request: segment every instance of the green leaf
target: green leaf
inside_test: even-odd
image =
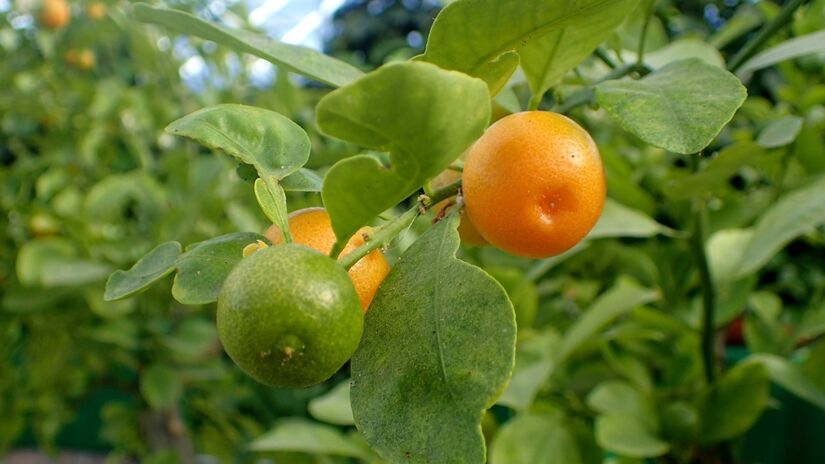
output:
[[[655,407],[648,397],[627,382],[615,380],[600,383],[587,397],[587,403],[590,408],[604,415],[619,414],[625,414],[633,416],[649,430],[654,432],[658,430],[658,422]]]
[[[340,425],[354,425],[354,421],[350,401],[350,380],[348,379],[339,383],[331,390],[325,394],[310,401],[308,407],[309,412],[314,418],[331,424]]]
[[[716,232],[710,236],[706,243],[706,251],[712,276],[717,285],[729,283],[737,279],[739,271],[739,263],[745,251],[752,236],[752,230],[748,229],[724,229]]]
[[[769,396],[769,383],[768,372],[764,366],[757,362],[741,362],[728,371],[723,378],[705,393],[700,400],[699,408],[702,425],[699,438],[702,443],[710,444],[734,438],[744,433],[751,428],[768,404]]]
[[[762,130],[757,138],[756,142],[761,146],[767,148],[775,148],[791,144],[795,141],[801,130],[805,119],[795,116],[786,116],[771,123]]]
[[[796,58],[810,54],[825,51],[825,30],[794,38],[761,52],[751,58],[743,64],[737,73],[740,76],[747,76],[758,70],[772,66],[783,61]]]
[[[507,422],[495,436],[491,444],[490,464],[579,464],[583,462],[574,436],[562,420],[553,416],[541,414],[522,414]]]
[[[568,71],[585,58],[636,8],[639,0],[579,0],[575,1],[555,0],[526,0],[501,2],[497,0],[469,0],[453,3],[442,10],[433,24],[422,59],[446,69],[452,69],[485,79],[493,95],[501,88],[515,69],[519,59],[512,51],[517,51],[534,95],[542,94]]]
[[[687,154],[697,153],[709,145],[721,130],[731,119],[746,97],[746,89],[735,76],[720,68],[696,58],[671,63],[639,80],[606,81],[596,86],[596,101],[625,129],[648,143],[676,153]]]
[[[34,239],[22,245],[18,254],[16,265],[18,280],[25,286],[56,287],[68,287],[84,285],[101,281],[112,271],[109,265],[76,257],[76,250],[70,241],[61,238]]]
[[[655,70],[673,62],[690,58],[697,58],[711,65],[723,68],[725,64],[724,59],[717,48],[698,38],[687,38],[683,39],[677,39],[664,47],[644,55],[644,61]]]
[[[126,271],[119,270],[112,273],[107,282],[103,299],[109,301],[125,298],[144,290],[157,281],[173,272],[175,265],[175,261],[182,251],[180,243],[176,242],[167,242],[159,245],[135,263],[133,267]]]
[[[552,331],[537,333],[529,333],[519,340],[514,369],[510,382],[502,396],[498,399],[497,404],[504,405],[517,410],[525,410],[532,404],[539,390],[550,376],[555,365],[553,357],[560,343],[560,338],[556,332]]]
[[[600,296],[570,328],[565,334],[560,347],[554,356],[557,364],[563,363],[573,353],[612,321],[636,307],[655,300],[659,297],[655,291],[642,287],[635,283],[626,279],[621,279],[615,286]]]
[[[281,184],[284,191],[291,192],[320,192],[321,190],[323,179],[312,170],[302,168],[282,179]]]
[[[330,455],[369,459],[373,456],[335,428],[330,426],[311,422],[307,420],[294,418],[280,421],[273,429],[258,438],[248,445],[249,450],[260,452],[288,451],[315,454]]]
[[[170,408],[180,398],[182,391],[182,387],[174,370],[169,367],[160,364],[156,364],[149,367],[141,373],[140,380],[140,390],[143,397],[152,409],[160,410]]]
[[[597,417],[595,425],[597,443],[607,450],[629,457],[641,458],[661,456],[669,450],[669,445],[654,434],[635,416],[624,414],[611,414]]]
[[[762,155],[765,151],[751,141],[737,143],[727,147],[711,160],[704,169],[696,174],[667,182],[663,190],[664,194],[670,198],[680,200],[688,199],[694,196],[700,197],[718,190],[727,185],[728,179],[734,175],[749,161]]]
[[[310,147],[309,137],[303,129],[289,119],[277,113],[260,108],[234,104],[224,104],[199,110],[171,123],[166,129],[169,133],[190,138],[209,148],[221,150],[247,164],[254,166],[261,177],[272,176],[279,180],[298,170],[309,159]]]
[[[400,202],[442,171],[482,134],[490,116],[490,101],[486,86],[480,81],[459,73],[442,70],[430,64],[418,62],[403,62],[386,65],[352,84],[327,94],[317,105],[317,121],[319,128],[327,134],[373,149],[389,151],[391,167],[386,167],[371,156],[361,155],[339,161],[328,172],[325,178],[322,193],[324,204],[330,215],[333,228],[339,240],[347,239],[376,216]]]
[[[153,7],[139,2],[133,8],[135,16],[140,21],[159,25],[171,31],[188,36],[195,36],[231,47],[235,50],[252,54],[309,78],[335,86],[345,85],[363,74],[355,67],[309,48],[279,42],[265,36],[242,30],[228,28],[205,21],[181,11]]]
[[[286,195],[282,185],[271,180],[269,181],[259,178],[254,182],[254,192],[258,203],[267,218],[271,223],[276,224],[281,232],[284,243],[289,243],[291,240],[287,237],[288,225],[288,215]]]
[[[593,239],[616,237],[650,237],[660,234],[671,234],[673,230],[655,221],[642,212],[623,205],[607,197],[600,219],[586,238]]]
[[[753,228],[753,234],[739,263],[738,276],[745,276],[761,268],[772,257],[791,241],[802,234],[825,222],[825,204],[822,200],[825,196],[825,176],[820,176],[811,183],[795,190],[785,195],[768,209],[758,220]]]
[[[513,309],[503,288],[483,271],[454,257],[460,243],[456,229],[460,216],[452,214],[431,228],[405,252],[382,284],[366,317],[364,334],[359,348],[352,358],[352,405],[356,423],[370,445],[389,461],[418,463],[433,462],[484,463],[485,449],[480,424],[484,412],[502,392],[508,381],[513,367],[516,330]]]
[[[825,391],[810,379],[805,373],[801,366],[792,364],[783,358],[775,355],[767,354],[757,354],[749,357],[748,359],[760,364],[766,368],[771,380],[785,389],[825,411]]]
[[[223,282],[234,267],[242,258],[242,250],[247,245],[263,239],[262,235],[246,232],[239,232],[221,236],[188,246],[185,252],[178,257],[175,263],[177,271],[172,290],[173,297],[181,303],[193,305],[210,303],[216,301]]]

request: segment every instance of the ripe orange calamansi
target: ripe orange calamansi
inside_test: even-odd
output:
[[[290,213],[288,221],[289,231],[294,243],[305,245],[324,254],[328,254],[336,240],[327,212],[322,208],[307,208]],[[389,271],[389,266],[380,251],[374,250],[355,264],[349,270],[349,274],[358,295],[363,311],[366,312],[379,286]],[[364,243],[364,235],[369,230],[365,228],[356,233],[348,242],[342,253],[343,256]],[[263,234],[274,244],[281,243],[281,234],[277,226],[273,225]]]
[[[63,26],[69,21],[70,13],[69,6],[65,0],[43,0],[38,18],[41,24],[45,27],[51,29],[57,29]]]
[[[463,189],[466,208],[471,219],[483,237],[492,244],[515,255],[537,258],[557,255],[571,248],[583,238],[597,222],[604,204],[606,189],[602,163],[597,147],[587,132],[571,119],[559,114],[542,111],[529,111],[506,116],[491,126],[469,150],[463,173]]]

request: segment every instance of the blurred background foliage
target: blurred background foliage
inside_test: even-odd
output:
[[[247,181],[234,162],[163,133],[165,124],[200,107],[236,101],[279,111],[303,125],[314,143],[309,168],[322,170],[357,149],[319,135],[314,126],[313,105],[328,89],[288,75],[262,61],[201,40],[171,36],[129,18],[129,2],[69,2],[72,17],[65,26],[52,30],[39,22],[37,2],[0,0],[0,163],[0,454],[13,448],[38,447],[50,453],[76,448],[148,462],[250,462],[265,458],[281,463],[379,462],[351,427],[344,372],[321,386],[295,391],[262,387],[244,376],[221,351],[213,326],[214,307],[184,307],[170,298],[171,281],[124,302],[104,303],[100,295],[109,272],[127,267],[158,243],[175,239],[187,244],[235,231],[262,231],[266,224]],[[687,242],[661,237],[594,240],[564,260],[533,263],[487,248],[462,249],[463,257],[484,267],[505,286],[518,309],[519,358],[541,360],[572,324],[614,290],[620,298],[629,281],[658,291],[661,301],[635,311],[611,326],[531,393],[529,404],[507,394],[485,419],[485,434],[494,438],[492,454],[504,453],[514,434],[542,442],[548,429],[577,444],[577,462],[603,462],[605,446],[593,433],[593,422],[600,413],[594,390],[609,381],[620,381],[661,407],[651,411],[677,457],[695,452],[692,398],[702,374],[697,345],[699,279],[691,267]],[[796,187],[805,176],[825,171],[825,61],[821,53],[787,61],[753,75],[749,100],[717,141],[717,147],[751,142],[759,154],[714,189],[709,232],[749,225],[785,192]],[[724,288],[720,296],[719,342],[732,362],[748,351],[791,356],[818,388],[825,390],[825,235],[821,226],[791,243],[758,277]],[[324,51],[367,69],[422,53],[429,28],[441,5],[427,0],[351,0],[313,5],[325,15],[314,31]],[[611,198],[677,230],[689,223],[690,203],[669,188],[691,172],[684,158],[647,146],[612,123],[595,107],[578,107],[571,114],[590,130],[603,152]],[[771,1],[659,1],[645,40],[649,59],[671,60],[691,53],[713,61],[735,53],[759,25],[776,14],[780,5]],[[727,415],[756,416],[732,437],[745,462],[825,462],[820,438],[825,431],[822,413],[775,386],[772,405],[733,403]],[[261,28],[275,36],[288,35],[307,15],[280,26],[261,3],[173,1],[167,4],[234,27]],[[542,108],[556,108],[584,84],[605,73],[604,64],[592,57],[545,99]],[[825,1],[815,0],[771,44],[825,27]],[[631,20],[605,46],[619,60],[637,48],[642,20]],[[527,86],[516,84],[509,101],[499,101],[498,115],[526,104]],[[507,419],[523,409],[542,413],[539,431]],[[291,194],[290,209],[320,204],[317,194]],[[776,123],[797,126],[790,140],[773,140],[769,131]],[[415,237],[414,229],[389,252],[396,253]],[[607,457],[612,462],[643,462],[629,457]]]

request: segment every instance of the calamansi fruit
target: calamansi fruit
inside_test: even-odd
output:
[[[69,6],[65,0],[43,0],[38,16],[40,24],[49,29],[57,29],[63,26],[69,21],[70,13]]]
[[[332,259],[304,246],[289,244],[264,248],[243,259],[232,271],[225,281],[218,298],[217,317],[218,335],[227,354],[246,373],[261,383],[274,386],[297,388],[319,383],[329,378],[349,359],[359,344],[363,328],[363,316],[355,290],[344,269]]]
[[[98,20],[104,17],[106,11],[106,7],[104,3],[98,2],[91,2],[86,8],[86,13],[89,18],[93,20]]]
[[[307,208],[290,213],[288,220],[288,226],[293,242],[308,246],[324,254],[328,254],[336,240],[328,214],[324,208]],[[374,250],[355,264],[349,270],[349,275],[354,285],[364,312],[367,310],[379,286],[389,271],[389,266],[380,251]],[[369,230],[365,228],[358,231],[348,242],[341,255],[345,255],[364,243],[364,236]],[[263,233],[273,244],[281,243],[281,236],[279,228],[273,225]]]
[[[95,68],[97,62],[96,60],[96,56],[92,50],[88,49],[83,49],[77,52],[76,57],[75,66],[79,69],[85,71],[89,71]]]
[[[482,237],[475,226],[466,213],[462,215],[457,231],[458,230],[462,242],[470,245],[479,246],[487,245],[487,241]],[[437,189],[448,185],[462,176],[460,172],[448,169],[444,171],[436,177],[430,183],[431,189]],[[448,199],[434,205],[432,209],[437,212],[444,208],[450,200]]]
[[[569,249],[582,240],[596,223],[604,205],[606,190],[603,168],[597,147],[587,132],[575,122],[560,114],[542,111],[529,111],[506,116],[491,126],[469,149],[463,172],[463,191],[466,208],[470,218],[483,237],[493,245],[515,255],[536,258],[557,255]]]

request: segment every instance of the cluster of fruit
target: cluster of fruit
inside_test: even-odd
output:
[[[328,256],[336,240],[326,210],[319,208],[310,208],[291,213],[288,223],[293,244],[283,244],[280,230],[274,225],[264,233],[273,246],[261,246],[241,261],[226,279],[218,299],[217,321],[219,337],[226,351],[239,367],[258,381],[274,386],[303,387],[321,382],[332,376],[352,355],[360,342],[366,310],[390,268],[379,250],[375,250],[360,260],[348,272],[337,262]],[[581,240],[595,224],[603,207],[606,189],[601,161],[596,145],[586,131],[565,116],[543,111],[531,111],[506,116],[491,126],[467,151],[462,175],[462,196],[434,206],[444,210],[456,204],[464,213],[459,231],[463,239],[471,244],[490,244],[516,255],[534,258],[552,256],[568,250]],[[345,255],[369,239],[369,229],[363,229],[350,239],[341,255]],[[449,171],[434,181],[443,185],[458,177],[458,171]]]

